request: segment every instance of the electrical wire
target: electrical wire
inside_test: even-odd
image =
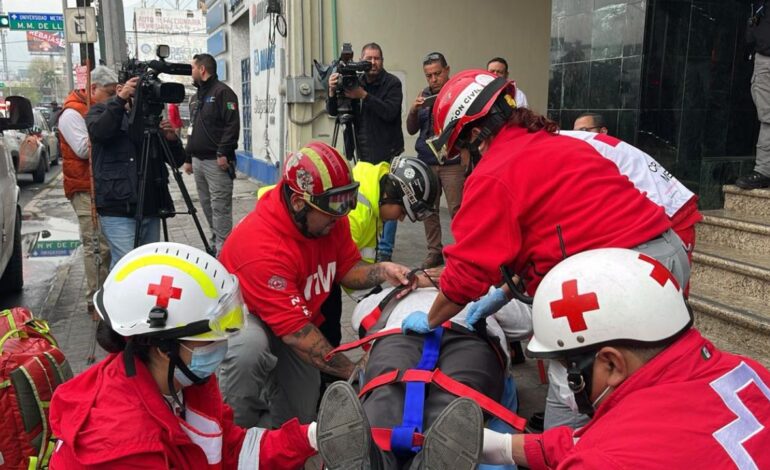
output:
[[[266,94],[265,103],[270,103],[270,87],[271,71],[275,66],[275,55],[276,33],[285,38],[287,33],[287,24],[284,16],[280,11],[276,13],[271,13],[271,26],[268,32],[268,53],[267,64],[268,62],[266,81]],[[269,130],[269,119],[266,112],[265,119],[264,139],[265,151],[265,155],[269,163],[277,163],[273,157],[270,145]]]

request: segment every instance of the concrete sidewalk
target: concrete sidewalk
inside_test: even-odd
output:
[[[54,334],[68,358],[76,374],[81,372],[89,366],[95,324],[87,314],[84,293],[86,288],[82,254],[79,248],[72,256],[72,260],[60,266],[40,315],[49,320]],[[519,392],[520,414],[528,418],[533,412],[542,411],[545,401],[546,386],[540,384],[535,361],[529,360],[513,369]],[[426,254],[424,229],[421,223],[414,224],[407,221],[398,226],[394,261],[413,267],[419,266]],[[233,204],[234,221],[238,221],[254,208],[258,184],[240,174],[234,183]],[[169,237],[171,241],[188,244],[202,249],[203,245],[190,215],[178,215],[168,221]],[[350,325],[350,319],[355,303],[348,297],[343,295],[343,342],[351,341],[357,336]],[[197,193],[193,177],[185,175],[184,180],[194,204],[199,208]],[[441,218],[445,242],[450,242],[449,217],[446,209],[442,207]],[[172,181],[170,185],[177,210],[183,210],[184,204],[176,183]],[[60,177],[57,188],[47,196],[64,198]],[[199,209],[200,220],[208,237],[211,233]],[[99,360],[106,355],[97,345],[94,360]],[[351,355],[356,358],[361,351],[355,351]]]

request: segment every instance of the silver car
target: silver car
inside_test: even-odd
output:
[[[11,154],[18,174],[25,173],[32,173],[34,183],[41,183],[45,180],[45,176],[50,167],[59,163],[59,154],[57,138],[44,116],[38,109],[33,109],[34,124],[29,128],[22,131],[8,131],[3,140]]]
[[[17,184],[13,161],[11,155],[2,143],[3,138],[0,143],[0,292],[20,290],[23,286],[23,257],[21,239],[21,209],[19,201],[20,190]],[[22,128],[30,128],[33,124],[33,117],[31,103],[25,98],[15,96],[6,98],[6,102],[9,106],[8,117],[0,117],[0,131]]]

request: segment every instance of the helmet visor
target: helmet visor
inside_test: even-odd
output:
[[[234,282],[234,286],[229,292],[221,297],[217,305],[212,312],[208,315],[209,325],[212,334],[221,337],[225,337],[239,331],[244,327],[245,321],[246,310],[242,297],[237,277],[232,275]]]
[[[358,191],[359,183],[355,182],[347,186],[330,190],[316,196],[305,194],[305,200],[318,210],[332,216],[345,216],[356,207],[358,198]]]

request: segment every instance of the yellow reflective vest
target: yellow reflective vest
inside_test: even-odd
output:
[[[374,263],[375,259],[378,236],[382,228],[379,210],[380,188],[380,181],[389,171],[389,164],[385,162],[374,164],[366,162],[358,162],[353,169],[354,180],[359,182],[358,201],[355,209],[348,214],[352,239],[360,251],[362,257],[365,262]],[[275,186],[263,186],[258,191],[258,199],[262,197],[265,193]]]

